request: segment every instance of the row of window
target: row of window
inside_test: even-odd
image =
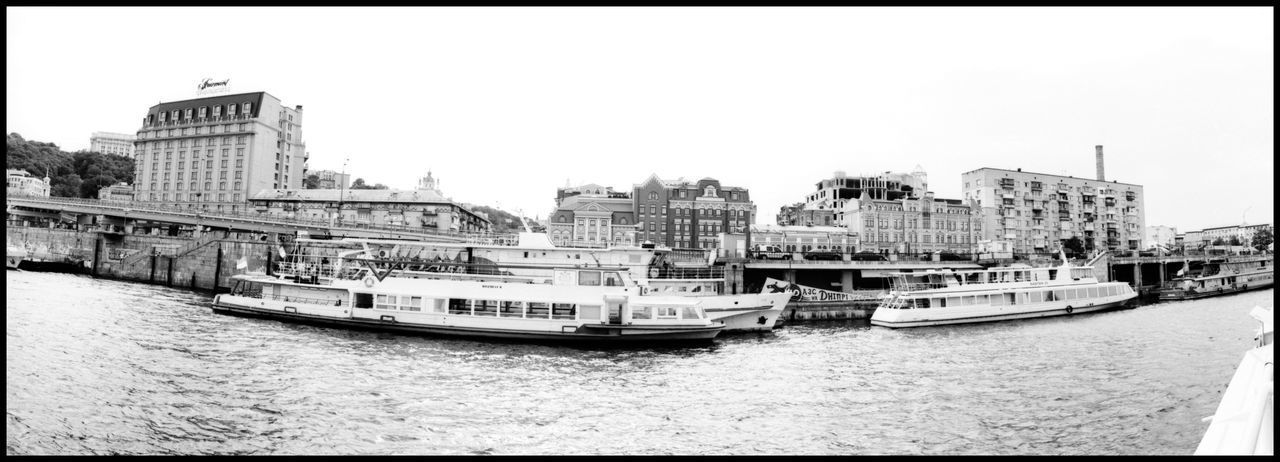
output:
[[[247,135],[238,135],[234,137],[230,136],[199,138],[194,138],[189,140],[192,147],[209,146],[221,145],[225,146],[234,144],[237,145],[243,145],[247,144]],[[175,146],[173,139],[162,143],[158,141],[152,142],[138,142],[136,147],[140,150],[144,150],[149,145],[153,151],[162,147],[170,149]],[[177,140],[177,147],[184,148],[188,146],[187,139]]]
[[[184,193],[175,193],[171,199],[175,201],[199,201],[203,199],[204,202],[215,202],[215,197],[213,193],[206,194],[196,193],[191,193],[184,195]],[[157,193],[153,192],[149,194],[149,201],[169,201],[170,197],[169,193]],[[216,197],[216,201],[221,202],[225,202],[228,197],[226,193],[218,193]],[[237,202],[241,201],[241,194],[236,193],[231,196],[233,202]]]
[[[936,307],[941,308],[963,306],[1010,306],[1057,301],[1067,301],[1080,299],[1087,300],[1094,300],[1100,297],[1116,296],[1130,293],[1131,289],[1124,285],[1108,285],[1101,287],[1096,287],[1068,289],[1052,289],[1023,291],[1012,293],[981,295],[920,298],[911,300],[903,308],[927,308]]]
[[[165,130],[139,131],[138,139],[153,138],[159,138],[180,136],[199,135],[204,134],[204,126],[198,126],[194,127],[173,128]],[[221,133],[244,132],[248,131],[248,123],[241,123],[239,124],[229,124],[221,125],[222,128]],[[210,125],[208,128],[208,134],[217,134],[219,125]],[[159,142],[150,142],[153,145]]]
[[[170,183],[166,182],[158,184],[162,187],[161,188],[157,188],[158,183],[154,182],[150,183],[150,190],[154,191],[162,189],[167,192],[170,188]],[[220,181],[218,184],[218,189],[223,191],[227,190],[228,181]],[[212,182],[207,180],[204,184],[204,190],[208,191],[212,190]],[[193,181],[189,183],[189,190],[193,191],[197,191],[197,182]],[[174,184],[174,189],[180,191],[183,189],[183,182],[179,182]],[[242,185],[241,181],[236,181],[234,184],[233,190],[240,190]],[[178,181],[182,181],[180,177]]]
[[[236,114],[239,108],[240,114],[247,115],[251,114],[253,105],[250,101],[242,103],[233,103],[225,105],[204,106],[197,108],[190,108],[183,110],[173,110],[170,112],[160,112],[158,115],[159,122],[186,120],[194,119],[193,115],[197,115],[201,119],[209,117],[221,117],[225,107],[226,115],[230,116]]]

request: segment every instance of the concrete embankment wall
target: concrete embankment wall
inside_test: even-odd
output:
[[[229,289],[231,276],[249,271],[265,271],[269,260],[278,258],[278,243],[262,240],[260,235],[214,232],[202,239],[198,238],[127,234],[123,235],[49,228],[6,226],[7,245],[26,248],[32,257],[48,261],[67,263],[97,277],[152,283],[203,290]],[[248,266],[243,269],[235,268],[242,258]]]

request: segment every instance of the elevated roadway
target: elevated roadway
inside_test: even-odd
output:
[[[66,214],[103,216],[112,221],[129,223],[139,221],[196,226],[239,231],[292,234],[299,231],[304,231],[313,236],[394,239],[445,242],[467,242],[468,235],[457,233],[433,232],[419,228],[389,225],[347,224],[332,227],[328,222],[300,218],[195,210],[140,203],[73,198],[53,197],[7,196],[6,200],[8,213],[19,215],[50,217]]]

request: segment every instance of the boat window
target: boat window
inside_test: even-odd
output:
[[[1073,300],[1077,298],[1077,295],[1076,290],[1072,289],[1068,289],[1062,292],[1065,300]]]
[[[975,297],[975,302],[973,302],[977,305],[989,305],[989,302],[988,295],[980,295]]]
[[[1091,298],[1097,298],[1098,296],[1098,291],[1097,287],[1091,287],[1087,289],[1088,291],[1088,296]]]
[[[601,285],[601,273],[598,271],[580,271],[578,277],[578,284],[582,286],[597,286]]]
[[[431,302],[431,312],[438,313],[447,313],[447,299],[432,299]]]
[[[548,303],[536,302],[529,302],[528,305],[526,318],[538,318],[545,319],[549,318],[550,312],[550,306]]]
[[[970,306],[974,304],[974,296],[965,296],[963,297],[962,298],[962,305],[966,306]]]
[[[621,278],[617,272],[605,272],[604,275],[604,286],[622,286],[623,284]]]
[[[681,312],[681,319],[691,320],[694,319],[701,319],[702,317],[696,307],[682,307]]]
[[[552,319],[574,319],[576,315],[576,305],[573,304],[557,303],[552,304]]]
[[[579,305],[579,319],[595,321],[601,320],[601,306],[597,305]]]
[[[1063,290],[1056,290],[1052,292],[1052,296],[1051,300],[1056,301],[1061,301],[1066,299],[1065,294]]]
[[[948,306],[947,301],[945,298],[938,298],[938,306],[944,308]]]
[[[947,297],[947,305],[953,307],[957,306],[961,306],[961,302],[960,297]]]
[[[677,307],[658,307],[657,312],[657,319],[674,319],[677,317],[678,311]]]
[[[473,302],[474,314],[477,316],[497,316],[498,302],[495,300],[477,300]]]
[[[918,308],[930,308],[930,299],[926,298],[921,298],[916,300],[915,307]]]
[[[413,311],[422,311],[422,297],[402,297],[402,302],[404,299],[408,299],[408,303],[404,306],[402,306],[402,310]]]
[[[647,320],[652,319],[652,312],[651,307],[647,306],[632,306],[632,319],[643,320]]]
[[[382,294],[378,294],[376,300],[375,308],[380,309],[396,309],[397,297],[393,295],[390,296]]]
[[[1005,298],[1004,294],[999,294],[991,296],[990,303],[993,306],[1001,306],[1005,305]]]
[[[355,293],[354,296],[355,296],[354,307],[359,308],[367,309],[373,307],[373,295],[369,293]]]
[[[502,301],[500,304],[500,312],[499,316],[504,317],[523,317],[523,303],[518,301]]]
[[[466,299],[449,299],[448,312],[450,314],[470,315],[471,313],[470,301]]]
[[[1030,292],[1030,303],[1039,303],[1044,301],[1044,292]]]

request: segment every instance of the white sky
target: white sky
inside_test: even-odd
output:
[[[757,223],[772,223],[780,205],[797,202],[838,169],[853,174],[925,168],[937,197],[960,198],[962,173],[985,166],[1093,178],[1095,145],[1104,145],[1107,179],[1145,186],[1147,225],[1172,225],[1183,231],[1234,224],[1271,222],[1274,205],[1274,26],[1270,8],[370,8],[7,8],[7,130],[72,151],[86,148],[92,131],[135,133],[151,104],[195,97],[199,80],[229,78],[232,93],[267,91],[289,106],[304,105],[303,137],[311,155],[310,168],[339,170],[350,155],[349,174],[396,188],[412,188],[429,167],[441,180],[445,194],[461,201],[547,217],[557,187],[595,183],[626,191],[653,173],[664,179],[714,177],[727,186],[749,187],[758,210]]]

